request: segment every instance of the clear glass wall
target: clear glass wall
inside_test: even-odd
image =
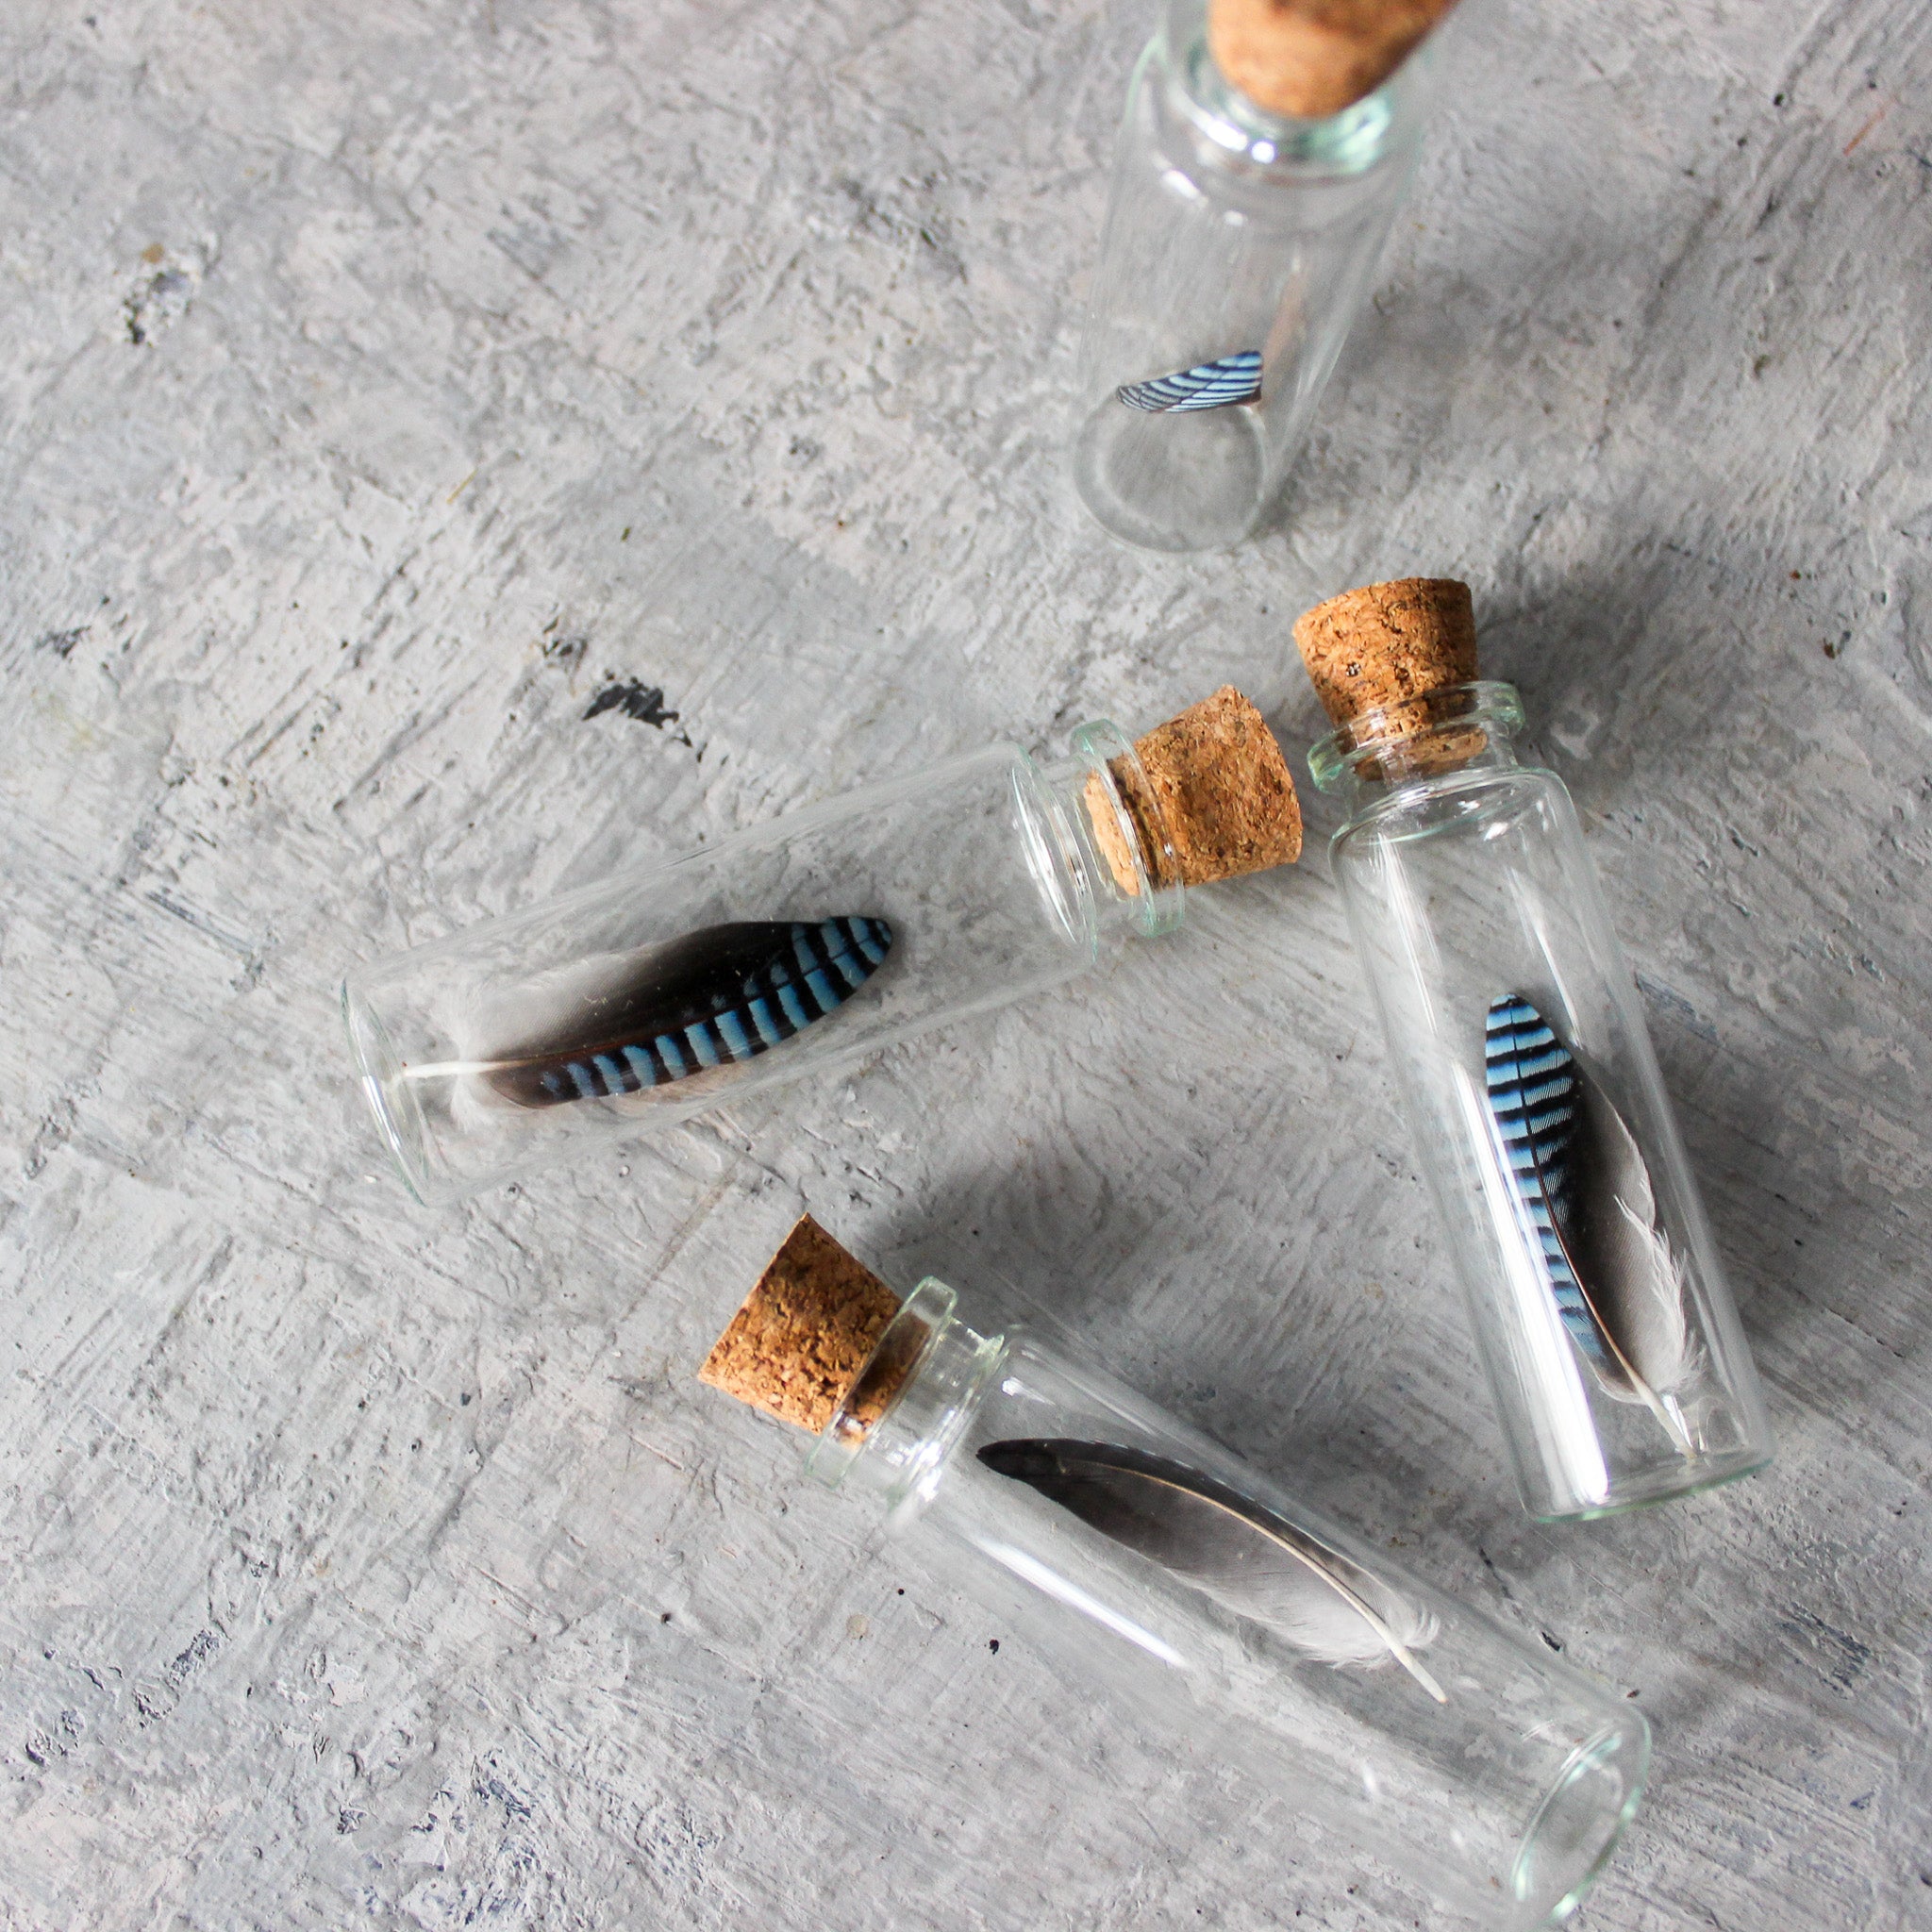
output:
[[[1251,533],[1285,481],[1368,287],[1388,229],[1412,175],[1424,107],[1420,56],[1371,96],[1328,119],[1292,122],[1265,113],[1223,82],[1208,49],[1203,0],[1174,0],[1133,76],[1083,346],[1074,458],[1075,488],[1099,523],[1124,541],[1166,552],[1228,548]]]
[[[1025,1334],[983,1338],[955,1318],[953,1291],[931,1279],[914,1291],[811,1457],[813,1474],[873,1499],[910,1537],[941,1538],[1024,1588],[1029,1638],[1126,1707],[1168,1729],[1190,1758],[1243,1774],[1424,1891],[1454,1924],[1527,1928],[1566,1917],[1612,1849],[1641,1793],[1648,1755],[1648,1727],[1628,1704],[1519,1637],[1458,1605],[1104,1374]]]
[[[1542,1518],[1587,1517],[1691,1491],[1762,1467],[1774,1451],[1760,1392],[1651,1047],[1633,980],[1616,941],[1567,789],[1553,773],[1518,763],[1511,742],[1523,713],[1512,687],[1477,684],[1452,688],[1393,714],[1370,713],[1323,741],[1309,760],[1319,785],[1345,795],[1352,814],[1333,839],[1333,866],[1408,1109],[1418,1151],[1472,1314],[1527,1508]]]
[[[1088,968],[1116,938],[1168,929],[1181,918],[1181,889],[1130,876],[1127,891],[1097,843],[1093,813],[1114,820],[1116,865],[1142,848],[1112,772],[1136,758],[1119,728],[1099,723],[1077,733],[1073,758],[1045,770],[1017,746],[998,745],[808,808],[666,864],[638,869],[355,973],[342,989],[352,1047],[383,1137],[417,1195],[438,1201],[544,1166],[594,1140],[672,1125],[739,1095],[813,1071],[831,1070],[924,1028],[1039,991]]]

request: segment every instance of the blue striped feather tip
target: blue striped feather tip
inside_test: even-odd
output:
[[[496,1057],[485,1077],[504,1097],[531,1108],[617,1096],[666,1085],[760,1055],[835,1012],[884,964],[893,943],[893,929],[880,917],[843,915],[820,921],[736,923],[708,927],[641,956],[635,977],[584,1004],[564,1027]]]
[[[1244,351],[1180,371],[1117,389],[1117,399],[1128,408],[1154,413],[1176,413],[1209,409],[1250,402],[1259,394],[1262,358],[1258,351]]]
[[[1576,1158],[1580,1149],[1583,1092],[1574,1058],[1537,1008],[1519,993],[1495,998],[1488,1008],[1485,1038],[1487,1096],[1509,1165],[1512,1185],[1537,1236],[1542,1268],[1566,1332],[1586,1359],[1607,1374],[1617,1374],[1616,1361],[1574,1270]]]

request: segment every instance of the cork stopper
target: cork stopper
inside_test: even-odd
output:
[[[1374,92],[1394,72],[1452,6],[1455,0],[1209,0],[1208,42],[1217,67],[1227,83],[1269,113],[1291,118],[1321,118],[1335,114]]]
[[[1108,766],[1138,839],[1140,866],[1098,773],[1089,778],[1084,794],[1097,841],[1119,887],[1130,893],[1140,891],[1141,865],[1156,886],[1210,884],[1296,860],[1302,842],[1301,814],[1293,782],[1278,742],[1253,703],[1234,687],[1225,687],[1136,741],[1139,773],[1129,759],[1116,758]]]
[[[1368,710],[1391,710],[1443,687],[1471,682],[1478,675],[1473,600],[1467,584],[1452,579],[1405,578],[1352,590],[1313,608],[1295,622],[1294,636],[1309,675],[1330,721],[1341,725]]]
[[[1488,748],[1489,735],[1477,724],[1456,725],[1443,704],[1430,701],[1434,692],[1473,682],[1478,675],[1473,600],[1467,584],[1452,579],[1406,578],[1362,587],[1325,601],[1297,619],[1293,632],[1309,676],[1331,721],[1345,734],[1354,725],[1357,751],[1374,742],[1376,756],[1357,761],[1358,775],[1375,781],[1405,771],[1424,775],[1458,770]]]
[[[812,1433],[822,1432],[850,1394],[900,1306],[899,1296],[807,1215],[797,1222],[698,1371],[701,1381]],[[873,1377],[865,1396],[870,1412],[854,1418],[868,1425],[882,1411],[893,1389]]]

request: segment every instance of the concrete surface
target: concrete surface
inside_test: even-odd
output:
[[[1932,1924],[1926,1555],[1932,655],[1920,630],[1932,518],[1932,25],[1905,0],[1473,3],[1441,46],[1445,99],[1419,186],[1281,525],[1234,558],[1145,558],[1084,528],[1061,478],[1061,412],[1117,107],[1145,5],[915,5],[20,0],[0,26],[1,1279],[0,1925],[46,1927],[1394,1925],[1414,1919],[1283,1823],[1202,1794],[936,1575],[799,1482],[795,1443],[694,1386],[691,1368],[801,1202],[891,1272],[1010,1278],[1174,1408],[1397,1545],[1428,1574],[1635,1692],[1659,1727],[1655,1790],[1584,1922],[1595,1928],[1896,1928]],[[379,1170],[348,1092],[332,989],[347,962],[996,735],[1049,744],[1095,713],[1142,724],[1231,676],[1313,735],[1288,623],[1321,594],[1407,571],[1458,572],[1585,810],[1770,1388],[1783,1457],[1765,1479],[1625,1523],[1551,1532],[1520,1518],[1319,850],[1297,874],[1203,896],[1188,937],[1141,948],[1107,986],[890,1053],[861,1074],[430,1217]]]

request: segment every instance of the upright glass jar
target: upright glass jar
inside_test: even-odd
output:
[[[1300,823],[1286,762],[1257,711],[1236,691],[1224,691],[1135,742],[1106,721],[1081,727],[1065,760],[1042,765],[1015,744],[998,744],[799,811],[667,863],[639,868],[353,973],[341,991],[352,1050],[382,1136],[417,1197],[435,1203],[556,1161],[601,1138],[671,1126],[725,1101],[814,1071],[828,1072],[929,1027],[1041,991],[1086,971],[1128,939],[1170,933],[1183,922],[1186,886],[1296,856]],[[1239,853],[1213,848],[1212,808],[1231,802],[1268,823]]]
[[[1520,1929],[1561,1922],[1604,1865],[1640,1798],[1649,1756],[1648,1726],[1627,1701],[1433,1588],[1102,1372],[1024,1332],[978,1334],[957,1316],[955,1291],[929,1277],[907,1298],[825,1424],[807,1463],[810,1474],[927,1544],[950,1544],[948,1572],[993,1601],[1021,1635],[1174,1741],[1179,1756],[1252,1778],[1318,1834],[1330,1833],[1431,1901],[1434,1924]]]
[[[1228,83],[1210,50],[1205,0],[1168,0],[1164,19],[1135,70],[1116,153],[1111,198],[1081,352],[1073,474],[1081,500],[1109,533],[1158,551],[1221,550],[1248,537],[1280,489],[1309,426],[1415,167],[1426,100],[1422,58],[1412,57],[1364,99],[1313,119],[1272,113]]]
[[[1417,1152],[1468,1301],[1526,1508],[1542,1519],[1589,1518],[1704,1489],[1763,1467],[1774,1451],[1758,1385],[1657,1068],[1633,980],[1613,934],[1568,791],[1555,773],[1520,762],[1513,743],[1524,711],[1509,684],[1456,683],[1353,718],[1315,747],[1309,762],[1318,785],[1344,800],[1349,815],[1331,841],[1334,871],[1412,1121]]]

